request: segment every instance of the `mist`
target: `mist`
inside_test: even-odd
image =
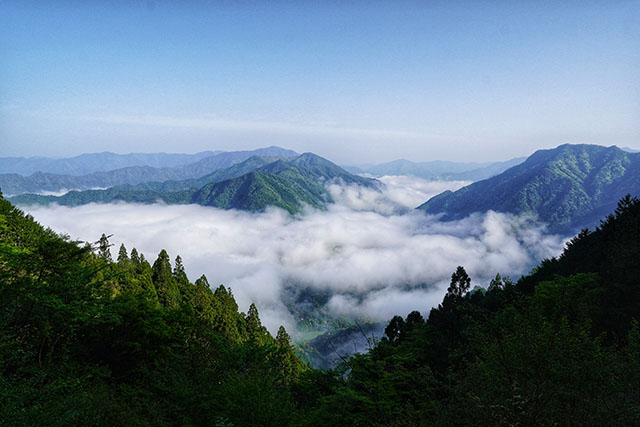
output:
[[[567,238],[546,233],[546,226],[529,217],[490,212],[472,215],[460,221],[446,222],[412,209],[445,189],[455,190],[466,183],[429,181],[407,177],[383,177],[384,189],[379,191],[353,186],[331,184],[328,188],[335,202],[325,211],[308,208],[300,215],[292,215],[278,208],[270,208],[261,214],[193,205],[90,204],[78,207],[21,207],[42,224],[78,240],[95,242],[102,233],[111,234],[114,257],[121,242],[129,251],[135,246],[152,264],[161,249],[166,249],[173,260],[180,254],[191,282],[204,273],[213,287],[222,284],[231,287],[241,309],[246,311],[251,301],[257,304],[263,324],[273,333],[281,323],[295,335],[297,322],[284,304],[292,285],[296,290],[329,291],[328,311],[337,316],[384,321],[396,314],[405,315],[416,309],[427,315],[431,307],[441,302],[452,273],[458,265],[463,265],[472,279],[472,285],[486,286],[496,273],[516,279],[544,258],[559,255]]]

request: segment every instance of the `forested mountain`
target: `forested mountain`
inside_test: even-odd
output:
[[[221,151],[206,151],[194,154],[148,153],[140,153],[120,154],[108,152],[83,154],[71,158],[23,157],[0,157],[0,174],[14,173],[25,176],[38,172],[77,176],[135,166],[147,166],[159,168],[182,166],[221,153]]]
[[[161,251],[152,266],[134,249],[120,248],[114,262],[106,235],[92,246],[69,241],[42,227],[0,197],[0,425],[175,425],[264,426],[581,425],[640,425],[640,283],[640,201],[626,196],[595,231],[584,231],[573,239],[559,258],[545,261],[529,275],[515,282],[497,275],[491,283],[476,287],[462,266],[457,268],[441,304],[431,310],[426,320],[417,310],[404,318],[396,315],[386,326],[384,337],[366,352],[344,360],[335,370],[317,371],[301,365],[283,327],[274,339],[261,324],[256,306],[251,305],[247,313],[239,313],[231,290],[219,285],[213,292],[204,276],[191,283],[178,256],[172,267],[168,253]]]
[[[292,213],[298,212],[304,203],[314,207],[321,208],[331,200],[322,184],[305,178],[298,168],[291,167],[276,174],[266,173],[260,170],[252,172],[237,178],[207,185],[196,191],[191,200],[195,203],[227,209],[236,209],[252,211],[262,211],[268,206],[276,206],[287,210]]]
[[[10,198],[14,203],[25,204],[40,204],[57,203],[61,205],[75,206],[94,202],[103,203],[118,201],[145,203],[154,203],[160,200],[169,204],[179,204],[194,203],[226,209],[239,209],[253,211],[262,211],[268,206],[278,206],[292,213],[298,212],[304,204],[321,209],[333,200],[323,184],[333,180],[338,180],[345,183],[373,187],[379,183],[375,180],[352,175],[326,159],[311,153],[306,153],[290,160],[253,157],[226,169],[222,169],[200,178],[181,181],[155,182],[129,186],[116,186],[106,190],[72,191],[62,196],[46,196],[26,194]]]
[[[408,160],[402,159],[366,167],[346,169],[353,173],[368,174],[378,177],[389,175],[405,175],[418,177],[431,180],[453,180],[474,181],[487,178],[501,173],[511,167],[521,163],[526,159],[523,158],[515,158],[507,161],[488,163],[466,163],[446,161],[414,162]]]
[[[640,224],[640,203],[638,199],[624,198],[615,211],[594,232],[584,232],[572,240],[560,258],[544,261],[536,271],[515,283],[498,275],[485,287],[474,286],[462,266],[452,274],[451,283],[441,304],[431,310],[426,321],[417,310],[404,318],[396,315],[387,325],[383,339],[369,352],[351,357],[338,372],[321,374],[310,372],[301,383],[298,405],[307,413],[308,425],[348,425],[393,426],[451,425],[488,426],[590,425],[624,426],[640,424],[640,331],[637,320],[640,316]]]
[[[93,172],[86,175],[77,176],[73,175],[60,175],[49,173],[37,172],[27,177],[13,173],[0,175],[0,187],[6,195],[13,195],[29,193],[52,192],[63,190],[82,190],[100,188],[107,188],[119,185],[128,184],[133,185],[148,182],[162,182],[170,180],[179,180],[196,179],[220,169],[228,168],[235,164],[240,163],[252,157],[281,158],[292,158],[298,156],[295,152],[277,147],[270,147],[249,151],[221,152],[204,152],[212,154],[207,156],[193,155],[169,155],[173,156],[190,156],[195,160],[191,163],[159,168],[148,165],[132,166],[112,170]],[[141,161],[147,158],[142,155],[113,155],[117,156],[138,156],[133,158]],[[100,159],[102,155],[84,155],[91,159],[95,156]],[[149,158],[153,160],[155,155],[149,154]],[[106,165],[110,164],[106,158]]]
[[[551,231],[571,233],[585,227],[593,227],[601,217],[613,211],[618,200],[626,194],[640,195],[640,153],[628,153],[614,146],[606,147],[591,145],[572,145],[566,144],[553,149],[537,151],[524,162],[492,178],[474,183],[455,192],[447,191],[432,198],[418,208],[432,214],[442,214],[442,220],[453,220],[463,218],[474,212],[484,212],[490,210],[519,214],[524,213],[534,214],[541,220],[549,224]]]
[[[163,250],[152,265],[134,248],[129,252],[121,246],[114,261],[105,235],[93,246],[83,246],[59,237],[53,231],[44,229],[0,197],[0,424],[9,426],[30,425],[116,426],[151,425],[295,425],[296,414],[291,397],[291,387],[304,368],[293,352],[287,332],[281,327],[274,339],[261,324],[257,308],[251,304],[247,313],[240,313],[231,291],[223,286],[212,288],[203,275],[193,283],[189,280],[178,255],[172,267],[168,254]]]

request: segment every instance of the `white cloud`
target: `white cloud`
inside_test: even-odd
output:
[[[543,226],[528,218],[496,213],[476,214],[459,221],[443,223],[431,216],[408,209],[424,201],[430,195],[462,183],[440,183],[402,177],[385,177],[386,189],[381,193],[359,188],[331,186],[330,190],[337,202],[326,211],[307,210],[303,215],[294,216],[274,207],[261,214],[191,205],[92,204],[74,208],[55,206],[26,209],[42,224],[81,240],[96,241],[102,232],[112,235],[115,251],[122,242],[129,250],[134,246],[152,262],[161,249],[166,249],[173,258],[180,253],[191,281],[205,273],[213,287],[222,283],[232,288],[242,311],[256,301],[263,321],[273,333],[281,323],[293,332],[295,321],[282,302],[286,284],[316,290],[331,291],[328,309],[337,315],[362,316],[377,320],[386,320],[395,314],[405,315],[415,309],[427,316],[430,308],[441,301],[451,274],[459,264],[465,266],[475,284],[485,285],[497,273],[516,278],[544,258],[560,254],[565,241],[558,236],[546,234]]]
[[[350,186],[339,185],[334,183],[328,186],[329,191],[336,203],[344,205],[355,211],[372,211],[385,214],[401,213],[417,207],[432,197],[446,190],[454,191],[471,183],[471,181],[433,181],[411,176],[385,176],[377,179],[384,183],[384,191],[380,192],[369,188],[354,185]]]

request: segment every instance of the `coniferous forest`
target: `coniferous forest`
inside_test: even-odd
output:
[[[582,230],[557,259],[545,260],[528,275],[514,281],[498,276],[489,283],[474,283],[462,266],[457,268],[442,303],[429,311],[390,318],[383,337],[365,353],[353,355],[331,371],[315,370],[301,362],[284,327],[273,337],[262,324],[255,304],[242,314],[231,291],[202,276],[191,283],[179,257],[162,250],[154,261],[148,261],[134,248],[111,248],[106,235],[93,245],[76,243],[43,227],[2,198],[0,204],[0,424],[13,426],[48,425],[84,425],[323,426],[501,425],[526,426],[551,425],[640,425],[640,200],[626,196],[595,230]]]

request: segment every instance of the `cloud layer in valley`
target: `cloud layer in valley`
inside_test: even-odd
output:
[[[355,187],[332,185],[329,189],[336,203],[326,211],[308,210],[296,217],[274,207],[261,214],[191,205],[92,204],[74,208],[55,206],[26,208],[39,222],[75,239],[95,242],[102,233],[113,234],[114,254],[121,242],[129,249],[135,246],[152,263],[160,249],[166,248],[172,258],[181,255],[191,281],[205,273],[213,286],[222,283],[232,288],[242,310],[246,310],[251,302],[256,302],[264,323],[273,333],[281,323],[295,331],[295,320],[283,302],[290,286],[331,292],[326,308],[336,315],[364,317],[374,320],[386,320],[395,314],[405,314],[416,309],[426,315],[431,307],[441,301],[452,273],[459,264],[465,267],[476,285],[485,286],[496,273],[516,278],[544,258],[559,254],[565,242],[560,236],[546,234],[544,226],[529,218],[491,212],[473,215],[460,221],[444,222],[411,209],[439,192],[460,187],[464,183],[432,182],[408,177],[384,177],[385,189],[381,192]]]

